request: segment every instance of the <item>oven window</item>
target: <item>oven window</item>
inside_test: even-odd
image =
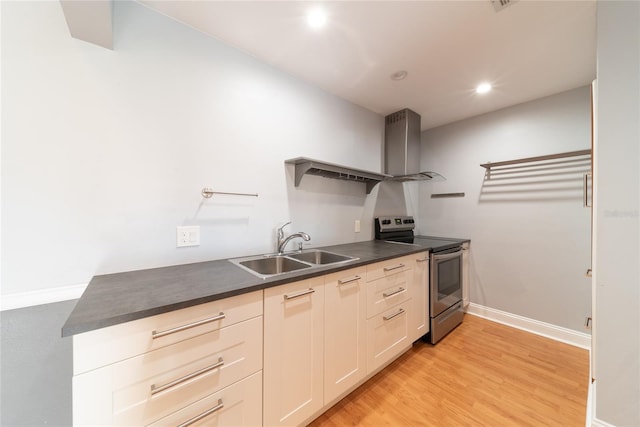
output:
[[[437,273],[438,293],[440,299],[460,291],[461,287],[460,273],[461,271],[461,256],[447,260],[438,262],[437,267]]]

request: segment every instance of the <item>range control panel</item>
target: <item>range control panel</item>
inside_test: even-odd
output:
[[[412,216],[390,216],[388,217],[379,217],[375,219],[376,230],[384,232],[389,231],[414,230],[415,224],[414,220]]]

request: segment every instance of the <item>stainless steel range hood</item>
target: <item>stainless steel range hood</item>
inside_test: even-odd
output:
[[[428,180],[439,181],[446,180],[443,176],[435,172],[424,171],[420,171],[420,146],[421,120],[420,115],[409,109],[403,109],[385,117],[385,173],[394,176],[385,180],[403,181],[424,181]]]

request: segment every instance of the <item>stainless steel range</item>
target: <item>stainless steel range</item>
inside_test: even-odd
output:
[[[462,257],[463,251],[460,241],[414,235],[415,222],[412,216],[390,216],[376,218],[374,222],[375,226],[375,239],[392,242],[415,245],[430,250],[430,271],[428,287],[429,291],[429,303],[430,331],[425,338],[433,345],[462,322],[463,318],[462,290],[463,266]]]

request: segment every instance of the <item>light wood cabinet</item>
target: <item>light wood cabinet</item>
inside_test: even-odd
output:
[[[78,426],[93,425],[118,426],[149,425],[175,413],[202,399],[206,399],[214,393],[262,370],[263,325],[262,306],[254,303],[262,300],[262,290],[258,292],[224,300],[215,305],[214,313],[203,313],[203,308],[212,308],[207,304],[106,328],[74,337],[74,366],[95,368],[74,375],[72,380],[73,392],[73,423]],[[96,354],[91,344],[101,347],[101,339],[120,344],[130,342],[136,335],[149,338],[125,348],[115,348],[102,356]],[[234,322],[225,327],[218,326],[226,318],[210,320],[221,316],[219,309],[224,305],[226,313],[237,313],[230,316]],[[172,341],[169,345],[155,344],[154,333]],[[169,325],[168,329],[149,329],[159,324]],[[131,355],[135,355],[113,361],[115,355]],[[153,350],[140,353],[140,349],[155,346]],[[102,367],[95,364],[106,360],[110,361]],[[261,385],[251,393],[261,393]]]
[[[356,385],[366,376],[366,300],[365,277],[366,271],[363,267],[343,271],[325,276],[325,311],[324,348],[325,352],[324,387],[324,402],[327,404]]]
[[[410,294],[411,298],[410,327],[409,339],[413,342],[429,332],[430,325],[429,318],[429,255],[426,251],[413,255],[413,280]]]
[[[264,366],[263,421],[265,426],[288,425],[300,425],[323,407],[324,321],[324,277],[315,278],[266,289],[264,297]]]

